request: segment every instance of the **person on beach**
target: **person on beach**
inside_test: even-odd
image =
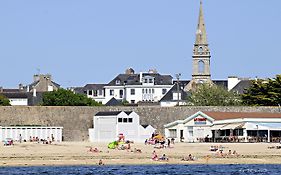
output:
[[[19,142],[22,143],[22,137],[20,133],[19,136]]]
[[[152,160],[157,161],[158,159],[158,154],[157,156],[155,149],[152,154]]]
[[[168,148],[170,148],[170,147],[171,142],[169,138],[167,141]]]
[[[195,159],[194,155],[193,157],[192,154],[189,154],[188,157],[185,157],[180,160],[185,161],[194,161]]]
[[[101,158],[98,163],[99,166],[100,164],[100,166],[105,164],[103,162]]]
[[[168,161],[169,160],[167,156],[164,154],[158,159],[164,161]]]

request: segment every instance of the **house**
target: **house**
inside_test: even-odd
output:
[[[18,106],[32,106],[40,104],[42,101],[44,91],[45,92],[52,91],[56,90],[60,88],[60,85],[52,81],[52,76],[49,74],[43,75],[45,74],[40,74],[38,75],[34,75],[33,83],[30,84],[25,86],[23,84],[19,84],[19,87],[14,89],[5,89],[1,87],[0,88],[0,94],[6,97],[10,100],[10,104],[13,106],[17,105]]]
[[[242,112],[202,112],[200,111],[190,116],[188,116],[183,120],[178,120],[165,125],[165,136],[169,138],[175,138],[176,141],[189,142],[203,142],[208,136],[208,140],[216,142],[280,142],[281,132],[281,113],[264,113]]]
[[[139,124],[139,115],[136,113],[132,111],[110,111],[106,112],[99,112],[93,116],[93,128],[89,129],[89,138],[91,142],[108,142],[112,141],[117,140],[119,134],[123,134],[124,135],[126,140],[130,140],[136,142],[144,142],[146,138],[147,140],[155,130],[152,126],[148,125],[149,126],[143,126]]]
[[[134,73],[136,72],[131,68],[126,70],[124,74],[119,74],[112,80],[107,84],[88,84],[81,88],[73,88],[73,91],[76,93],[86,94],[86,96],[104,104],[107,104],[110,100],[114,99],[120,102],[126,102],[130,104],[136,104],[139,102],[145,103],[146,102],[151,103],[155,103],[159,102],[162,97],[173,87],[172,76],[170,75],[163,75],[159,74],[156,70],[150,70],[147,72]]]

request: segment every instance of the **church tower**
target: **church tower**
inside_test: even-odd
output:
[[[202,1],[200,1],[200,6],[198,22],[196,33],[196,37],[195,42],[193,49],[192,64],[192,79],[189,84],[185,87],[185,90],[188,91],[192,89],[198,84],[207,83],[211,84],[212,83],[211,79],[210,66],[210,57],[211,57],[209,48],[208,46],[206,29],[204,20],[202,4]]]

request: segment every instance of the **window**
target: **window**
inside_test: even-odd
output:
[[[127,123],[128,122],[128,118],[123,118],[123,123]]]
[[[144,83],[148,83],[148,79],[144,79]]]
[[[149,83],[153,83],[153,79],[149,79]]]
[[[148,89],[145,89],[145,92],[148,93]]]
[[[120,90],[119,93],[120,98],[123,98],[123,90]]]
[[[198,50],[199,54],[202,54],[203,50],[203,47],[201,46],[197,48],[199,49]]]
[[[177,136],[177,132],[176,134],[177,130],[175,129],[169,129],[169,137],[172,138],[176,138]]]
[[[87,94],[87,91],[84,91],[84,94]]]
[[[131,100],[131,104],[134,104],[135,102],[135,100]]]
[[[145,89],[142,89],[142,93],[144,94],[145,93]]]
[[[114,94],[114,90],[110,90],[110,96],[113,96]]]
[[[133,122],[133,118],[128,118],[128,122],[131,123]]]
[[[173,93],[173,100],[181,100],[181,93]]]
[[[116,80],[115,84],[116,82],[116,85],[119,85],[120,84],[120,80]]]
[[[149,93],[151,93],[151,89],[149,89]]]
[[[155,92],[153,88],[152,91],[153,95]]]
[[[97,90],[94,90],[93,96],[97,96]]]
[[[103,90],[98,90],[99,92],[99,96],[102,96],[103,94]]]
[[[188,128],[187,126],[188,132],[190,137],[193,137],[193,128],[194,127],[190,126]]]
[[[162,89],[162,93],[163,95],[166,94],[167,90],[168,89]]]
[[[135,89],[131,89],[131,95],[135,95]]]
[[[205,68],[205,64],[204,61],[200,60],[198,63],[198,69],[199,73],[204,73]]]
[[[92,95],[92,90],[89,90],[88,93],[88,95]]]
[[[118,118],[118,123],[122,123],[122,118]]]

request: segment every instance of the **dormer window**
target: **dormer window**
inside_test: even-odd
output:
[[[149,79],[149,83],[153,83],[153,79]]]
[[[116,80],[115,84],[116,82],[116,85],[120,85],[121,81],[120,80]]]

